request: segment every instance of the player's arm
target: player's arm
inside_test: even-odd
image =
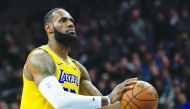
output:
[[[57,109],[90,109],[99,108],[108,104],[107,99],[106,97],[94,96],[86,96],[78,95],[67,92],[64,91],[63,88],[54,75],[55,69],[56,68],[55,65],[54,61],[50,55],[43,50],[37,50],[32,53],[29,56],[26,62],[26,65],[24,70],[32,75],[33,79],[35,82],[39,90],[42,94],[53,107]]]
[[[114,90],[108,95],[109,99],[110,97],[111,105],[108,105],[101,108],[104,109],[120,109],[120,107],[119,102],[116,101],[119,101],[124,91],[129,90],[133,87],[130,86],[135,83],[137,79],[135,78],[132,79],[130,79],[123,82],[115,87]],[[76,62],[78,65],[80,69],[81,73],[81,79],[79,91],[80,94],[83,95],[99,96],[103,96],[102,95],[98,89],[91,83],[91,80],[88,72],[83,65],[82,65],[78,62],[76,60]]]

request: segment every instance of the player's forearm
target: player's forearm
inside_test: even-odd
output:
[[[109,104],[109,100],[104,96],[86,96],[78,95],[63,91],[62,86],[58,83],[57,79],[53,76],[50,76],[42,80],[39,86],[39,89],[42,94],[54,108],[59,109],[64,109],[62,108],[69,109],[90,109],[101,108],[101,107]],[[75,105],[72,105],[73,104]]]
[[[82,80],[81,82],[80,89],[80,94],[82,95],[97,96],[103,96],[98,89],[94,86],[93,86],[91,82],[86,80]],[[119,102],[109,105],[104,106],[101,108],[98,109],[121,109],[120,106]],[[106,102],[107,102],[106,98],[105,101]]]

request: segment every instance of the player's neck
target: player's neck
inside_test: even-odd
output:
[[[67,59],[68,54],[70,46],[61,44],[59,43],[54,43],[48,42],[48,44],[47,44],[53,52],[59,56],[61,58],[65,60]]]

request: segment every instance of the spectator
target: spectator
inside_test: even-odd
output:
[[[177,99],[178,105],[177,103],[176,109],[190,109],[190,103],[187,102],[185,94],[181,93],[178,97]]]

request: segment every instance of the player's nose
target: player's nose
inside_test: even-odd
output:
[[[68,25],[67,23],[68,28],[74,28],[74,26],[73,22],[69,21],[68,20]]]

